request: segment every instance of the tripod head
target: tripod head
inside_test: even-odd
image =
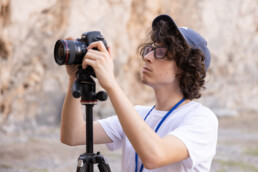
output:
[[[102,91],[96,93],[96,84],[92,77],[96,77],[95,73],[92,67],[90,66],[89,65],[86,69],[82,69],[82,65],[78,66],[78,70],[76,73],[76,79],[73,84],[72,89],[72,93],[75,98],[77,98],[81,97],[81,104],[96,104],[98,100],[100,101],[104,101],[106,100],[108,96],[106,92]]]

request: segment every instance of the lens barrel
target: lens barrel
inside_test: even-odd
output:
[[[64,65],[81,64],[84,56],[85,55],[87,51],[87,47],[85,43],[79,40],[58,40],[55,45],[54,50],[54,56],[56,63],[60,65]]]

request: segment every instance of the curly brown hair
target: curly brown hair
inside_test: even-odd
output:
[[[141,55],[142,55],[144,47],[150,45],[158,45],[167,48],[167,54],[166,58],[169,60],[174,60],[176,63],[178,68],[180,69],[181,73],[175,76],[178,77],[181,90],[184,96],[184,98],[192,100],[193,99],[197,99],[201,97],[200,90],[205,88],[204,83],[205,85],[205,80],[206,74],[204,61],[205,57],[201,50],[192,48],[189,45],[182,37],[178,30],[174,28],[166,22],[161,20],[149,33],[146,40],[141,44],[139,45],[138,50]]]

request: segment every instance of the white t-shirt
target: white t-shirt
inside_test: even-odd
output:
[[[210,170],[211,162],[216,152],[218,125],[218,121],[216,116],[211,110],[196,102],[192,101],[174,110],[162,124],[157,133],[160,137],[164,137],[166,135],[171,134],[179,138],[187,147],[190,157],[180,162],[164,166],[160,168],[149,170],[144,168],[143,172],[168,172],[172,171],[179,172],[207,172]],[[113,116],[99,121],[104,130],[113,142],[106,145],[111,151],[122,147],[122,172],[135,172],[135,151],[130,142],[123,131],[117,116]],[[145,122],[154,130],[166,113],[168,111],[160,111],[153,109]],[[145,117],[152,107],[144,106],[135,106],[136,110],[143,119]],[[142,163],[139,157],[138,159],[138,172]]]

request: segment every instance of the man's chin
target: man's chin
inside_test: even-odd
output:
[[[142,78],[141,81],[142,83],[148,86],[152,86],[151,85],[146,79]]]
[[[146,79],[142,77],[141,80],[142,83],[145,84],[147,83]]]

